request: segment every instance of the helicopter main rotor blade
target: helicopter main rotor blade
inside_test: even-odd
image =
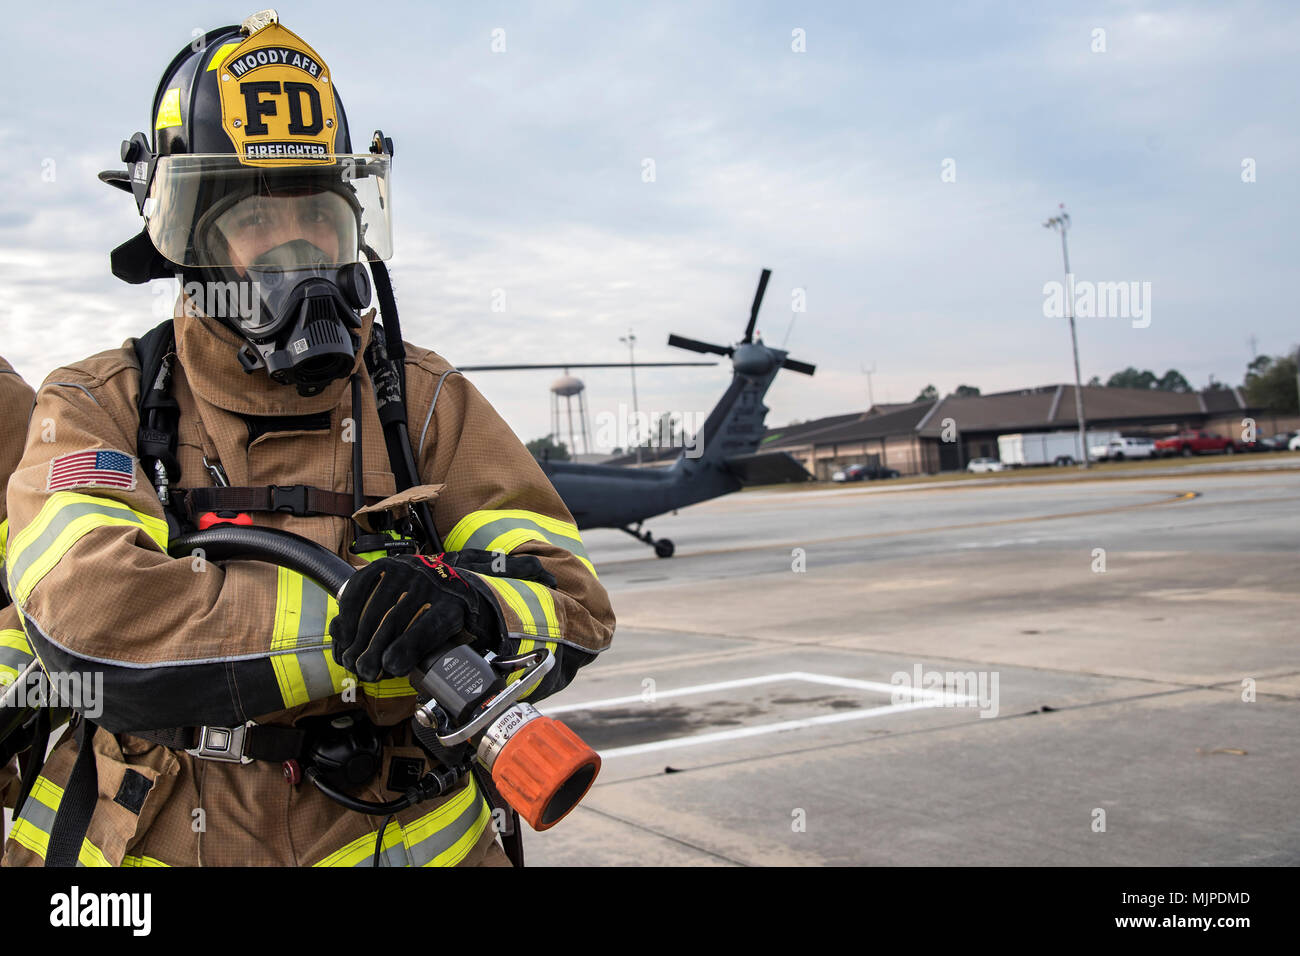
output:
[[[671,333],[667,341],[669,346],[682,348],[688,350],[708,354],[716,354],[729,356],[733,354],[733,348],[729,346],[719,346],[684,337]]]
[[[748,343],[752,342],[753,334],[757,317],[769,278],[771,274],[771,269],[763,269],[752,307],[750,316],[742,342]]]
[[[788,358],[782,361],[782,368],[812,376],[815,371],[815,365],[810,364]]]
[[[653,367],[710,366],[717,366],[718,362],[645,362],[641,363],[571,363],[537,364],[479,365],[470,365],[456,366],[461,371],[523,370],[538,369],[604,368]]]

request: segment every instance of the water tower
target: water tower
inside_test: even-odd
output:
[[[551,429],[552,441],[561,441],[563,419],[567,420],[568,450],[571,458],[576,460],[578,455],[578,438],[582,440],[582,454],[591,454],[591,440],[588,425],[584,383],[578,378],[569,374],[567,366],[564,374],[551,385]],[[574,418],[575,398],[577,407],[577,423]],[[560,401],[563,400],[563,417]]]

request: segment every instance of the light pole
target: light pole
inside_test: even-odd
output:
[[[874,400],[872,386],[872,376],[877,370],[875,362],[870,370],[865,369],[865,364],[860,363],[861,370],[867,379],[867,383],[869,402],[869,408],[874,408]]]
[[[635,376],[634,346],[637,339],[630,328],[626,336],[620,337],[620,341],[628,345],[634,407],[633,429],[636,429],[639,421],[639,412]],[[634,437],[636,444],[636,462],[639,466],[642,460],[639,439],[639,432]]]
[[[1070,218],[1063,203],[1059,204],[1060,212],[1043,223],[1044,227],[1060,231],[1066,283],[1063,296],[1071,334],[1076,382],[1075,400],[1083,467],[1088,469],[1090,462],[1082,398],[1082,387],[1075,320],[1073,313],[1073,287],[1068,258],[1067,233],[1070,223]]]

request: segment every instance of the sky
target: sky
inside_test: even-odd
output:
[[[1296,272],[1300,7],[1290,3],[584,3],[283,3],[279,19],[312,45],[331,70],[358,147],[376,127],[394,139],[392,269],[405,337],[460,364],[626,361],[620,337],[635,332],[637,361],[699,360],[665,344],[669,332],[720,344],[740,338],[762,267],[773,271],[757,327],[767,341],[818,367],[815,377],[781,373],[766,398],[771,426],[862,409],[875,402],[907,402],[930,383],[942,394],[966,383],[991,392],[1073,380],[1068,322],[1046,310],[1045,284],[1063,280],[1061,239],[1042,224],[1065,203],[1071,270],[1082,283],[1137,283],[1144,315],[1079,316],[1079,352],[1084,381],[1132,366],[1239,385],[1250,358],[1296,348],[1300,330],[1284,284]],[[195,32],[242,20],[252,9],[209,3],[29,5],[10,11],[0,110],[0,353],[35,385],[54,368],[119,345],[169,315],[175,285],[128,286],[109,274],[108,252],[141,228],[132,199],[95,179],[97,170],[119,167],[119,141],[150,126],[149,105],[163,69]],[[719,398],[731,374],[728,366],[637,371],[639,409],[701,415]],[[472,379],[525,441],[549,432],[548,387],[559,372],[473,374]],[[592,421],[633,403],[628,369],[582,371]]]

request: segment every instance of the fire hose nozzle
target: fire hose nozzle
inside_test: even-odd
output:
[[[530,705],[519,702],[485,730],[477,749],[478,760],[491,772],[493,782],[501,795],[535,831],[543,831],[558,823],[580,802],[592,785],[601,765],[600,756],[562,722],[542,715]]]

